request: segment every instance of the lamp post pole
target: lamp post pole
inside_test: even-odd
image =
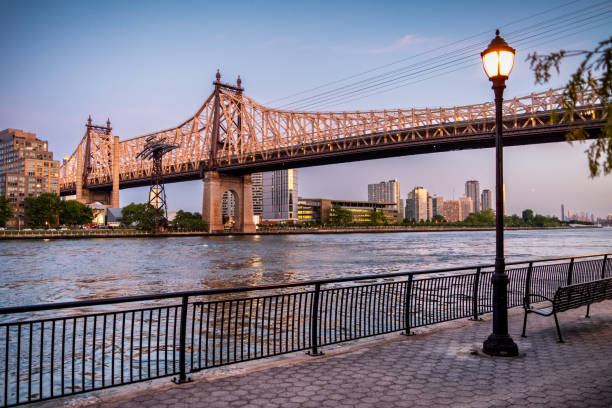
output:
[[[496,132],[496,246],[495,269],[492,276],[493,294],[493,331],[483,345],[483,351],[489,355],[504,356],[518,356],[518,348],[508,333],[507,290],[509,279],[505,271],[504,244],[504,208],[503,185],[503,155],[502,112],[503,92],[505,88],[505,80],[494,80],[492,88],[495,94],[496,118],[495,122]]]
[[[504,207],[503,184],[503,132],[502,111],[503,93],[508,76],[513,64],[514,50],[506,44],[497,31],[496,36],[487,49],[482,53],[485,70],[493,83],[492,88],[495,94],[495,115],[496,171],[496,246],[495,269],[491,279],[493,288],[493,331],[483,343],[483,351],[489,355],[510,357],[518,355],[518,348],[508,333],[508,327],[507,290],[509,279],[505,271],[504,244]],[[502,60],[501,53],[512,53],[512,60],[508,67],[507,61]],[[486,58],[493,56],[497,55],[497,63],[487,65]]]

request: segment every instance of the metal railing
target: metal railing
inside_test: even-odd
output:
[[[0,406],[6,407],[174,375],[178,382],[187,381],[187,374],[209,368],[303,350],[315,355],[320,354],[320,347],[400,330],[409,335],[412,328],[468,317],[477,320],[479,315],[492,311],[492,286],[490,280],[494,265],[475,266],[330,279],[265,286],[204,290],[0,308]],[[551,298],[558,286],[612,276],[611,253],[576,257],[559,258],[507,263],[510,278],[508,307],[521,306],[525,295],[534,292]]]

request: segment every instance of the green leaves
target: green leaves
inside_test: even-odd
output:
[[[94,216],[92,208],[75,200],[60,201],[60,213],[59,211],[60,224],[71,225],[78,225],[89,224],[93,220]]]
[[[134,224],[141,229],[149,231],[154,231],[159,227],[163,227],[167,226],[167,221],[161,209],[156,208],[149,204],[142,203],[138,204],[132,203],[122,208],[123,223],[128,226]]]
[[[28,226],[36,228],[47,228],[54,227],[60,224],[71,225],[81,225],[90,223],[93,218],[93,212],[90,207],[75,200],[60,200],[59,196],[52,193],[45,193],[35,198],[25,198],[26,206],[25,215]]]
[[[588,51],[561,51],[547,55],[529,54],[526,60],[530,62],[530,66],[535,75],[535,83],[544,84],[550,80],[552,67],[559,73],[561,61],[565,58],[579,56],[584,58],[566,85],[561,102],[567,118],[570,122],[578,112],[588,115],[593,106],[588,100],[582,100],[581,96],[587,88],[591,88],[601,101],[606,121],[598,133],[597,138],[585,151],[587,155],[589,172],[591,177],[610,174],[612,170],[612,107],[610,103],[610,97],[612,93],[612,37],[602,41],[592,50]],[[583,128],[574,127],[567,133],[567,141],[584,141],[590,136]]]
[[[174,228],[186,230],[204,231],[208,231],[208,225],[203,220],[201,214],[197,212],[193,213],[179,210],[171,223]]]
[[[1,197],[0,195],[0,226],[4,227],[5,226],[7,221],[13,216],[13,210],[10,204],[10,201],[5,197]]]
[[[58,195],[51,193],[44,193],[35,198],[29,197],[25,199],[25,212],[26,222],[28,226],[36,228],[48,228],[57,226],[59,223],[59,217],[61,201]]]
[[[382,210],[372,210],[370,214],[370,223],[373,225],[377,225],[386,224],[387,220],[386,216]]]
[[[330,223],[334,225],[345,226],[351,224],[353,221],[353,214],[350,210],[342,208],[341,206],[333,206],[330,212]]]

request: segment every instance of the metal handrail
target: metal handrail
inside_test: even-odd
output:
[[[0,324],[0,405],[8,407],[158,378],[176,375],[175,382],[189,381],[187,374],[209,368],[299,351],[309,350],[308,354],[319,356],[321,347],[366,337],[401,331],[408,336],[413,328],[469,317],[478,321],[480,315],[491,312],[492,285],[489,279],[494,265],[479,265],[450,268],[326,279],[270,285],[189,291],[1,308],[0,315],[58,309],[180,298],[180,302],[140,305],[128,310],[121,308],[58,316],[52,314],[15,318]],[[508,265],[529,265],[509,268],[508,307],[521,306],[533,291],[549,295],[572,276],[579,283],[612,276],[612,266],[608,253],[512,262]],[[301,287],[297,290],[246,296],[196,299],[200,296],[290,288]],[[349,281],[362,281],[357,285],[324,285]],[[399,277],[404,279],[379,280]]]
[[[345,282],[400,277],[405,276],[449,272],[494,268],[495,264],[483,264],[477,265],[416,271],[379,274],[373,274],[340,278],[312,280],[279,284],[212,289],[172,292],[155,294],[139,295],[77,301],[50,303],[31,305],[15,306],[0,308],[0,314],[12,314],[32,312],[46,310],[52,310],[133,302],[190,297],[258,291],[306,286],[311,286]],[[535,263],[588,258],[602,256],[608,258],[612,253],[601,253],[584,255],[509,262],[505,266],[510,266]]]

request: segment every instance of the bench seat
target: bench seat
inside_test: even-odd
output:
[[[610,299],[612,299],[612,278],[605,278],[587,282],[564,286],[557,288],[553,299],[537,294],[530,294],[526,295],[523,301],[524,311],[524,322],[523,326],[522,337],[526,337],[525,333],[526,331],[527,317],[529,313],[534,313],[543,316],[554,316],[559,342],[563,343],[563,339],[557,317],[557,313],[576,308],[587,306],[586,318],[589,318],[590,308],[591,304]],[[531,308],[531,299],[533,299],[539,302],[544,301],[549,302],[549,305],[541,308]]]

